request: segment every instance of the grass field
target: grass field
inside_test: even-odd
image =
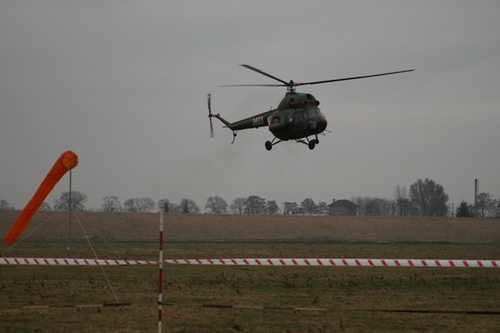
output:
[[[500,332],[500,269],[417,268],[295,267],[227,267],[166,265],[164,269],[164,303],[176,305],[164,306],[164,332],[396,332],[407,331]],[[157,331],[157,292],[158,274],[156,266],[128,267],[76,267],[2,266],[0,274],[0,320],[2,332],[136,332]],[[261,257],[332,258],[425,258],[448,259],[500,259],[500,247],[490,244],[405,244],[347,243],[249,242],[168,242],[164,246],[165,258],[257,258]],[[73,257],[113,259],[157,259],[157,245],[153,242],[94,242],[92,250],[87,242],[74,242],[72,248]],[[23,242],[4,253],[4,257],[68,257],[67,242]],[[112,304],[131,303],[127,306],[79,307],[73,305]],[[207,305],[232,305],[269,308],[241,308],[201,307]],[[295,311],[286,307],[314,308],[319,311]],[[71,300],[68,285],[69,273],[71,277]]]
[[[445,243],[500,244],[500,218],[483,219],[475,218],[370,216],[331,216],[232,214],[165,214],[165,241],[215,241],[224,240],[239,241],[243,240],[260,241],[302,241],[363,242],[413,243],[416,242]],[[159,213],[114,213],[92,212],[74,212],[72,220],[73,228],[72,235],[73,239],[79,239],[127,241],[158,241]],[[45,211],[36,213],[21,236],[20,240],[42,241],[63,240],[68,239],[68,213],[61,211]],[[0,211],[0,235],[4,235],[18,216],[18,211]]]

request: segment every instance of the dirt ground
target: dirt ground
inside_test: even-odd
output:
[[[448,218],[416,217],[321,216],[245,215],[176,214],[164,214],[164,240],[169,241],[296,241],[370,242],[433,242],[456,243],[483,243],[488,244],[500,243],[500,219]],[[74,212],[71,218],[72,238],[79,239],[132,241],[141,240],[157,240],[160,215],[156,213],[124,213]],[[20,238],[28,241],[53,240],[67,240],[69,232],[69,212],[36,212]],[[0,211],[0,234],[4,236],[19,214],[19,211]]]

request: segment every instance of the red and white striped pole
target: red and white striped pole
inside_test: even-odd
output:
[[[164,263],[163,256],[163,215],[164,213],[162,209],[160,212],[159,241],[159,253],[158,268],[159,272],[158,295],[158,333],[162,333],[162,305],[163,301],[162,292],[163,270],[163,261]]]

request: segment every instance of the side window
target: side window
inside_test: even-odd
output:
[[[296,115],[296,122],[298,123],[302,121],[303,119],[303,117],[302,112],[297,112]]]

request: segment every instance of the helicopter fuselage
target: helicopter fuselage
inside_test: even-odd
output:
[[[325,117],[318,107],[319,103],[313,95],[307,93],[291,92],[287,92],[285,96],[279,104],[278,108],[270,110],[254,116],[243,119],[233,123],[228,122],[219,115],[214,116],[222,121],[226,126],[234,132],[240,130],[267,126],[271,132],[277,139],[285,141],[290,140],[297,140],[322,133],[327,128],[327,121]]]

